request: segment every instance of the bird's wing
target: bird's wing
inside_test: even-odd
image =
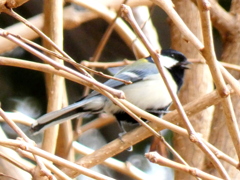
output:
[[[130,81],[133,83],[135,83],[142,80],[147,76],[150,74],[157,74],[158,72],[157,68],[156,68],[155,64],[151,63],[145,63],[141,65],[136,67],[139,67],[134,69],[135,70],[128,69],[128,65],[124,68],[113,77],[115,77],[120,79],[124,79],[126,81]],[[112,79],[110,79],[103,84],[110,87],[118,89],[126,84],[123,82]],[[98,92],[94,91],[87,97],[91,97],[96,95],[99,94]],[[134,62],[137,63],[141,63],[138,61]]]

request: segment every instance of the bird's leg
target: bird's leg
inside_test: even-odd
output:
[[[123,134],[124,136],[127,132],[124,127],[124,123],[125,122],[121,121],[118,123],[121,130],[121,131],[118,135],[120,140],[124,143],[123,139],[122,141]],[[131,146],[126,150],[128,151],[132,151],[133,150],[133,146]]]

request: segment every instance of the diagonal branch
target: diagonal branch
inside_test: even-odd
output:
[[[183,171],[190,174],[198,179],[199,178],[209,180],[223,180],[219,178],[204,172],[199,169],[188,166],[178,163],[175,162],[163,157],[157,153],[155,152],[145,153],[146,158],[147,158],[153,163],[159,164],[160,165],[165,166],[178,170]]]

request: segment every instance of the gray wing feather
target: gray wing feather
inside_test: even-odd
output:
[[[156,65],[153,63],[143,63],[140,61],[136,61],[133,65],[138,68],[135,68],[132,71],[132,68],[128,66],[127,66],[117,73],[114,77],[121,79],[123,79],[127,81],[132,81],[130,82],[135,83],[144,79],[147,75],[152,74],[157,74],[158,72]],[[111,79],[110,79],[103,84],[106,85],[112,88],[120,89],[121,87],[125,85],[123,82]],[[91,97],[96,95],[100,93],[94,91],[88,96]]]

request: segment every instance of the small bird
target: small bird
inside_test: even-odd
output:
[[[122,82],[116,80],[110,79],[103,84],[113,88],[121,90],[124,92],[127,100],[138,107],[154,115],[160,116],[167,111],[172,102],[171,97],[155,64],[151,56],[146,58],[140,59],[133,63],[126,66],[117,73],[116,72],[115,77],[133,82],[131,84],[127,85]],[[37,119],[31,126],[31,130],[35,133],[42,131],[49,127],[63,122],[67,120],[72,119],[89,114],[98,114],[104,112],[114,115],[119,123],[124,133],[124,122],[135,124],[137,123],[133,118],[126,113],[119,107],[106,97],[96,91],[92,91],[88,96],[84,97],[79,101],[60,110],[54,111],[46,114]],[[166,49],[161,51],[160,59],[161,63],[164,67],[166,77],[173,91],[177,94],[183,83],[184,73],[185,69],[188,69],[187,65],[190,63],[182,53],[172,49]]]

